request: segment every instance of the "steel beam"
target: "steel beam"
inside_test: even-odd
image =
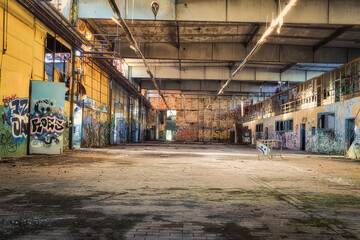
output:
[[[182,66],[181,72],[177,66],[169,67],[171,66],[164,67],[158,66],[156,67],[151,67],[151,69],[154,74],[156,79],[161,79],[163,83],[171,80],[182,81],[184,82],[194,80],[221,81],[228,80],[232,70],[227,67],[192,67]],[[283,73],[272,71],[266,69],[250,68],[244,68],[232,81],[244,81],[267,82],[275,82],[279,81],[294,82],[301,82],[309,79],[313,77],[325,73],[318,71],[311,71],[289,70]],[[145,67],[135,67],[131,67],[132,77],[140,79],[147,80],[148,76]]]
[[[273,14],[277,12],[277,5],[275,0],[229,0],[225,1],[211,0],[204,1],[182,0],[158,0],[160,7],[156,20],[193,21],[239,22],[264,23],[271,22]],[[286,23],[325,24],[350,24],[357,25],[360,21],[360,5],[358,0],[303,0],[297,2],[296,9],[289,13],[286,19]],[[154,20],[155,18],[150,7],[152,0],[133,1],[127,0],[115,0],[124,18],[124,19],[145,20]],[[109,19],[113,14],[106,1],[90,0],[79,0],[79,18],[105,18]],[[281,1],[281,6],[283,9],[287,1]]]
[[[247,50],[242,43],[180,43],[180,48],[178,48],[172,44],[162,43],[142,43],[140,46],[144,54],[147,59],[161,59],[184,60],[220,61],[241,61],[245,58]],[[248,62],[257,61],[267,62],[308,63],[345,63],[360,57],[360,48],[340,48],[324,47],[314,51],[312,46],[289,45],[273,44],[264,44],[263,48]],[[136,54],[131,50],[128,43],[123,43],[114,50],[120,52],[122,57],[127,58],[137,58]]]
[[[333,33],[332,35],[318,43],[318,44],[313,47],[314,51],[316,51],[320,48],[325,46],[327,44],[339,37],[346,32],[352,29],[353,27],[351,24],[350,26],[346,26],[342,27]]]
[[[211,93],[216,94],[221,85],[221,81],[196,80],[191,81],[181,81],[183,82],[175,81],[167,81],[163,83],[163,90],[180,90],[184,92],[188,91],[195,92],[205,92],[209,94]],[[231,82],[225,90],[225,95],[226,93],[237,94],[260,94],[258,93],[267,94],[275,94],[277,82],[266,83],[258,82]],[[151,90],[155,90],[150,81],[142,81],[141,86],[144,89]]]

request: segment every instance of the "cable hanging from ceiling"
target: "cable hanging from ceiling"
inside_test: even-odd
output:
[[[276,19],[272,21],[271,25],[269,26],[253,48],[245,58],[235,70],[220,89],[217,94],[212,100],[206,108],[208,109],[211,106],[212,102],[216,100],[219,95],[223,94],[224,91],[226,87],[227,87],[234,77],[238,75],[239,73],[244,67],[248,60],[250,60],[260,49],[264,44],[265,43],[267,38],[274,30],[277,26],[277,31],[279,34],[282,25],[283,23],[283,19],[285,16],[291,9],[295,4],[298,0],[291,0],[286,6],[280,13]]]
[[[130,48],[135,51],[138,57],[142,59],[145,66],[147,70],[146,70],[150,78],[158,92],[159,95],[162,99],[167,108],[169,109],[169,107],[166,101],[164,96],[161,91],[157,83],[153,74],[150,69],[146,59],[144,55],[140,49],[131,31],[127,25],[121,14],[121,13],[115,1],[116,0],[108,0],[113,12],[117,15],[118,19],[113,16],[111,17],[114,22],[121,26],[125,33],[130,43]]]

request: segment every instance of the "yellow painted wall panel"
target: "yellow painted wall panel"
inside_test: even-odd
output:
[[[45,50],[43,45],[39,44],[40,43],[35,42],[33,47],[33,51],[34,57],[35,58],[39,60],[44,61]]]
[[[9,70],[7,71],[21,72],[30,77],[31,75],[31,65],[22,61],[6,54],[7,55],[3,55],[3,59],[2,70],[4,71]]]
[[[103,94],[101,94],[101,102],[106,104],[106,106],[110,105],[108,103],[108,96]]]
[[[92,91],[91,87],[90,87],[87,85],[85,85],[86,93],[87,97],[92,98]]]
[[[44,64],[43,62],[36,59],[34,59],[33,68],[33,78],[37,80],[43,80],[44,78]]]
[[[16,38],[10,35],[8,35],[8,39],[7,48],[6,54],[18,59],[18,60],[26,63],[32,66],[33,52],[32,46],[28,45]]]
[[[13,36],[25,42],[31,46],[34,40],[35,33],[33,28],[28,26],[24,24],[12,15],[10,13],[8,16],[8,34]]]
[[[100,91],[100,83],[94,80],[93,82],[93,86],[92,86],[94,90],[99,91]]]
[[[12,14],[24,24],[30,27],[33,26],[34,19],[32,14],[30,14],[27,10],[22,7],[15,1],[9,1],[9,5],[8,8],[10,13]],[[2,1],[1,3],[3,3]],[[2,5],[3,7],[3,4]]]
[[[93,72],[93,77],[96,81],[100,81],[100,74],[95,68]]]
[[[45,42],[45,39],[47,35],[47,33],[46,29],[42,26],[40,25],[42,24],[37,23],[36,26],[35,38],[35,42],[44,46]]]
[[[96,91],[93,91],[93,98],[95,101],[100,102],[100,93]]]
[[[1,74],[0,96],[6,96],[10,95],[15,94],[19,97],[23,98],[24,97],[29,97],[29,88],[30,78],[29,76],[24,74],[24,73],[12,71],[2,71]]]
[[[106,95],[108,95],[108,86],[106,86],[102,85],[101,88],[101,92]]]

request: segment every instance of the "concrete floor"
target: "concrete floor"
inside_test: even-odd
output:
[[[67,152],[60,156],[33,156],[16,159],[0,159],[0,239],[191,239],[195,240],[218,239],[360,239],[360,162],[346,159],[338,156],[313,155],[292,151],[284,151],[284,160],[277,156],[272,160],[263,157],[259,160],[256,150],[251,147],[230,145],[150,144],[144,144],[100,149],[88,149]]]

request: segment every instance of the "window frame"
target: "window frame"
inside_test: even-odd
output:
[[[281,120],[275,121],[275,132],[292,132],[294,129],[294,121],[292,117],[291,119],[283,120]],[[292,124],[289,123],[291,122]],[[291,125],[291,130],[290,128]]]
[[[263,123],[258,123],[260,124],[256,124],[256,133],[259,133],[263,132]]]
[[[318,113],[317,116],[317,130],[323,131],[334,130],[335,130],[335,118],[336,116],[334,112],[325,112],[321,113]],[[329,115],[333,115],[334,119],[334,126],[331,128],[329,128],[328,123],[328,117]],[[320,122],[319,120],[321,116],[324,116],[324,127],[321,127],[320,129]]]

